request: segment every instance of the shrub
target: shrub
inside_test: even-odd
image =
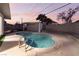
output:
[[[5,35],[1,35],[0,38],[0,47],[2,44],[3,40],[5,37]]]

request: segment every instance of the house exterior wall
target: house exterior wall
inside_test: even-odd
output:
[[[3,35],[4,27],[4,21],[3,16],[0,12],[0,36]]]

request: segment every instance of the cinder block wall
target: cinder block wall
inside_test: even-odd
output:
[[[63,32],[74,33],[78,33],[79,35],[79,22],[76,23],[64,24],[63,25],[53,24],[47,26],[47,30],[50,31],[54,31]]]
[[[75,23],[69,23],[71,24],[67,23],[69,24],[62,24],[64,25],[59,24],[61,25],[55,24],[51,24],[46,26],[47,28],[46,29],[47,31],[51,31],[54,32],[52,31],[58,32],[62,32],[75,33],[79,34],[79,22]],[[38,23],[32,23],[34,24],[29,24],[28,29],[28,30],[33,31],[38,31]]]
[[[27,31],[32,31],[37,32],[38,30],[38,23],[29,23],[27,29]]]

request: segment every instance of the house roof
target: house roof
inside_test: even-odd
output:
[[[74,23],[79,23],[79,20],[78,20]]]
[[[2,13],[5,19],[11,19],[11,15],[10,10],[9,3],[0,3],[0,13]]]

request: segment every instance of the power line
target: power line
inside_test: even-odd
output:
[[[50,4],[47,6],[38,13],[41,13],[42,12],[52,5],[53,4]]]
[[[46,15],[57,10],[62,8],[66,6],[71,4],[72,3],[67,3],[69,4],[66,4],[62,6],[51,11],[45,14]]]
[[[39,10],[36,14],[40,13],[47,9],[48,8],[52,5],[52,3],[50,4],[40,11]]]

